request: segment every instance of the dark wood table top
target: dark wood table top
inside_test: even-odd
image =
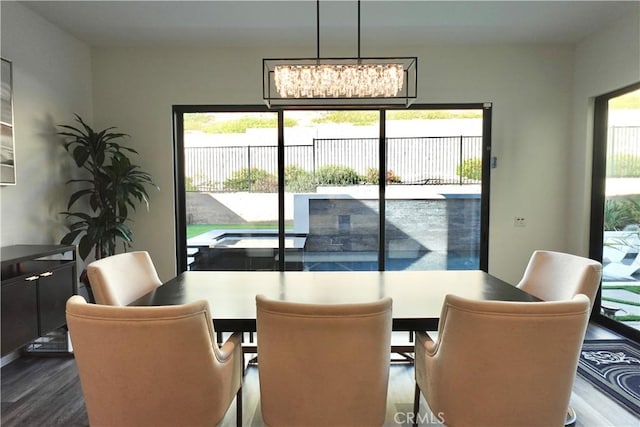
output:
[[[442,305],[446,294],[453,294],[471,299],[538,302],[535,297],[501,280],[482,271],[449,271],[326,272],[256,272],[192,271],[184,272],[131,304],[137,306],[182,304],[202,299],[208,301],[216,331],[221,332],[231,332],[235,331],[250,332],[256,330],[255,295],[261,294],[274,299],[298,302],[335,304],[373,301],[387,296],[393,298],[393,331],[433,330],[437,328]]]

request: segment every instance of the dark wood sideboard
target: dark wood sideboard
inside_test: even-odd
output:
[[[2,356],[19,349],[66,324],[65,305],[68,298],[77,293],[77,251],[74,245],[14,245],[0,248],[1,270],[1,350]]]

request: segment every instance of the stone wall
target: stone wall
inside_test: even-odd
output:
[[[386,204],[386,232],[387,250],[393,251],[444,252],[478,252],[480,237],[480,198],[476,195],[457,195],[438,199],[417,200],[407,199],[388,200]],[[339,198],[335,199],[309,199],[309,234],[305,250],[313,251],[377,251],[379,203],[374,200],[348,199]]]

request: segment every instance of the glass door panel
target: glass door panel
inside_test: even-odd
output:
[[[285,204],[285,219],[294,225],[288,230],[285,242],[285,269],[311,271],[349,271],[378,270],[379,212],[377,173],[379,161],[379,111],[307,111],[293,110],[284,112]]]
[[[277,123],[277,113],[267,112],[204,112],[184,114],[184,160],[187,249],[187,265],[190,270],[277,270],[278,234]]]
[[[602,254],[603,266],[603,274],[601,300],[601,314],[640,331],[640,89],[626,94],[609,99],[607,121],[604,225]]]
[[[386,145],[385,240],[386,251],[385,270],[424,270],[479,269],[480,247],[483,110],[389,110],[386,115]]]

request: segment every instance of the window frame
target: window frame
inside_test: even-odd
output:
[[[379,170],[380,174],[378,188],[379,215],[378,246],[378,271],[385,271],[385,244],[386,151],[386,114],[391,108],[358,106],[346,107],[290,107],[279,109],[270,109],[263,105],[208,105],[172,105],[174,151],[174,177],[176,256],[177,274],[187,270],[186,208],[184,138],[184,114],[214,112],[254,112],[259,113],[274,112],[278,114],[278,229],[279,247],[278,251],[279,271],[285,271],[285,227],[284,170],[285,166],[284,149],[284,110],[365,110],[380,111],[379,150]],[[490,178],[491,154],[492,103],[452,103],[450,104],[414,104],[407,109],[426,110],[479,110],[483,111],[482,136],[482,145],[483,149],[482,162],[481,202],[480,212],[481,216],[479,266],[482,271],[488,272]]]
[[[602,262],[604,239],[603,233],[604,227],[604,207],[606,199],[606,168],[607,154],[608,104],[609,100],[633,91],[640,89],[640,81],[619,89],[595,97],[593,115],[593,146],[591,187],[589,253],[589,258]],[[592,309],[591,319],[611,330],[636,341],[640,341],[640,331],[615,320],[607,317],[601,313],[602,297],[602,280]]]

